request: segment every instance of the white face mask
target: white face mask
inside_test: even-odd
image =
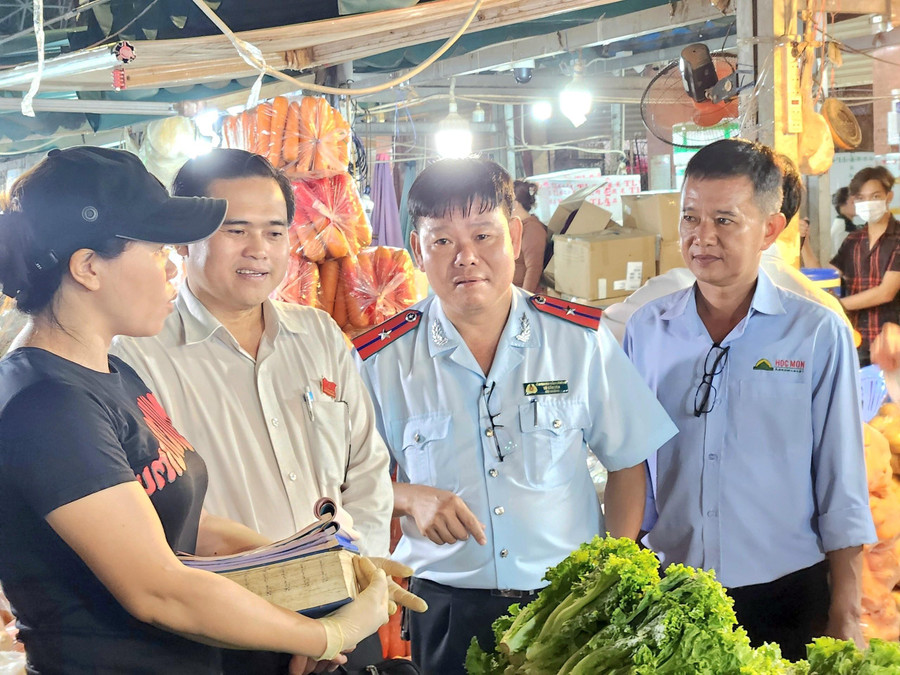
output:
[[[871,201],[859,201],[855,202],[856,215],[868,223],[877,222],[884,216],[887,211],[886,201],[881,200],[875,200]]]

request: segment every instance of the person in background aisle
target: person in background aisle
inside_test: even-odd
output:
[[[645,459],[676,431],[607,330],[599,325],[599,310],[539,295],[532,296],[511,284],[522,236],[522,221],[513,215],[513,183],[497,163],[471,159],[437,161],[419,174],[409,194],[413,251],[435,294],[354,340],[362,374],[374,401],[378,425],[398,466],[394,513],[401,518],[403,535],[393,556],[417,569],[410,588],[429,603],[428,613],[408,616],[413,661],[428,675],[463,674],[466,650],[474,635],[485,650],[493,647],[492,622],[514,603],[526,604],[543,585],[543,573],[583,542],[602,532],[636,538],[642,519],[645,494]],[[604,522],[586,462],[588,445],[609,471]]]
[[[260,537],[243,526],[200,513],[208,479],[203,458],[173,425],[156,398],[127,363],[107,353],[114,334],[145,336],[158,332],[172,309],[174,268],[165,242],[189,243],[211,235],[221,223],[226,207],[224,200],[171,198],[135,155],[120,150],[80,147],[54,152],[15,182],[0,217],[0,285],[31,320],[0,366],[0,580],[14,608],[30,672],[36,675],[97,673],[196,674],[220,672],[220,646],[244,649],[273,649],[296,654],[293,673],[306,673],[343,663],[342,649],[350,649],[387,620],[387,583],[383,572],[372,569],[369,588],[330,618],[316,621],[273,605],[223,577],[183,566],[173,551],[213,555],[226,540],[235,551],[256,546]]]
[[[514,183],[514,194],[513,215],[522,221],[522,240],[519,254],[516,258],[513,284],[531,293],[537,293],[540,289],[540,282],[543,271],[548,240],[548,229],[532,212],[535,206],[538,187],[535,183],[516,179]]]
[[[836,212],[836,216],[833,221],[831,229],[832,243],[832,251],[837,252],[840,248],[849,233],[854,232],[860,228],[852,221],[856,216],[855,205],[849,187],[842,187],[832,196],[832,203]]]
[[[854,232],[859,228],[854,224],[855,208],[849,187],[842,187],[832,196],[832,202],[837,215],[832,223],[831,229],[832,253],[837,253],[849,233]],[[804,218],[800,220],[799,232],[801,239],[801,259],[803,267],[816,268],[821,266],[819,261],[812,249],[809,237],[809,220]]]
[[[674,269],[648,280],[644,285],[621,302],[610,306],[603,312],[602,321],[612,332],[621,344],[624,339],[625,328],[628,320],[637,309],[652,300],[693,285],[696,279],[689,269],[683,267]],[[834,311],[849,328],[850,324],[843,309],[835,296],[816,286],[794,266],[783,259],[777,245],[772,245],[762,253],[760,266],[777,286],[798,294],[825,306]],[[795,216],[801,204],[803,189],[801,177],[793,161],[785,155],[778,155],[778,162],[784,176],[782,186],[783,198],[781,209],[787,223]]]
[[[338,325],[323,311],[268,300],[286,273],[289,252],[288,227],[293,218],[294,200],[290,181],[260,156],[237,149],[220,149],[186,163],[176,176],[173,192],[177,195],[217,197],[229,201],[224,223],[208,240],[178,248],[185,261],[186,280],[175,303],[175,309],[159,336],[116,340],[113,350],[138,372],[192,443],[206,449],[211,481],[205,507],[212,513],[232,518],[272,539],[282,539],[312,521],[316,500],[330,496],[339,508],[338,522],[357,530],[362,554],[387,557],[392,500],[386,447],[377,432],[371,402]],[[277,672],[287,657],[226,653],[226,671],[263,673],[261,658],[270,658]],[[361,668],[381,660],[381,646],[375,635],[352,654],[350,667]],[[242,661],[255,658],[252,668]],[[375,562],[390,565],[383,557]]]
[[[681,244],[683,256],[697,280],[693,286],[648,303],[632,316],[626,328],[625,350],[678,427],[680,433],[658,451],[655,484],[658,521],[643,541],[659,555],[663,564],[681,563],[713,570],[734,599],[736,615],[754,643],[777,642],[789,659],[801,659],[812,636],[825,634],[860,642],[861,545],[876,541],[868,500],[859,401],[858,365],[849,328],[832,311],[775,285],[760,267],[761,252],[772,245],[785,225],[782,204],[782,175],[775,152],[763,145],[731,138],[702,148],[687,164],[682,194]]]
[[[894,176],[885,167],[870,167],[861,170],[852,178],[849,186],[857,215],[868,223],[863,228],[848,235],[831,262],[842,274],[842,297],[840,301],[862,339],[858,350],[860,365],[868,365],[870,344],[887,321],[897,321],[900,315],[900,224],[890,212],[889,205],[893,197]]]

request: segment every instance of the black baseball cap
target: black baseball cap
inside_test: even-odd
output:
[[[80,146],[62,150],[52,150],[38,166],[29,181],[28,193],[18,196],[14,209],[24,212],[32,225],[37,246],[35,264],[41,267],[67,262],[72,253],[82,248],[92,248],[112,238],[164,244],[186,244],[201,240],[214,233],[224,219],[227,204],[226,200],[201,197],[172,197],[160,181],[148,171],[137,156],[127,151],[88,146]]]

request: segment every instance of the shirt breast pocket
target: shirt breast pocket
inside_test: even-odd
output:
[[[780,381],[771,377],[772,373],[765,372],[766,378],[750,378],[739,381],[740,413],[732,417],[731,421],[734,425],[737,443],[748,443],[758,451],[770,455],[784,455],[789,451],[789,439],[797,439],[799,429],[811,429],[811,391],[806,383],[795,381]]]
[[[579,469],[586,467],[586,458],[583,452],[584,440],[584,430],[591,423],[587,403],[582,401],[544,401],[536,399],[531,402],[519,405],[519,421],[522,434],[524,471],[526,479],[531,486],[543,488],[558,487],[568,482]]]
[[[343,402],[322,398],[312,402],[311,406],[313,418],[311,422],[314,432],[311,436],[313,445],[313,456],[321,458],[317,461],[320,473],[324,475],[330,486],[339,486],[344,483],[346,471],[349,464],[350,438],[349,415],[348,405]]]
[[[456,463],[458,459],[448,446],[448,440],[451,418],[450,413],[433,413],[409,418],[398,423],[403,457],[398,458],[411,483],[427,485],[455,492],[459,486],[459,471]]]

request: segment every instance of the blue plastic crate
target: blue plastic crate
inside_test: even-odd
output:
[[[860,403],[863,422],[867,423],[875,416],[887,397],[887,389],[881,369],[875,365],[870,365],[860,369]]]

